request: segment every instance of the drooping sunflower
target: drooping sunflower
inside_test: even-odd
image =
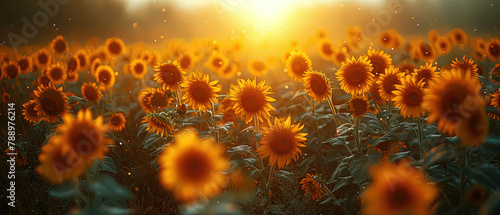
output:
[[[490,78],[494,83],[499,84],[500,84],[500,64],[497,64],[491,69],[490,74]]]
[[[36,104],[37,106],[36,101],[32,100],[29,101],[23,104],[23,111],[22,115],[24,115],[24,119],[31,123],[35,123],[41,120],[42,120],[42,116],[37,113],[39,112],[35,110]]]
[[[376,150],[380,152],[384,158],[391,158],[391,157],[393,154],[401,152],[407,148],[407,147],[405,144],[398,140],[392,140],[388,139],[390,140],[385,140],[381,142],[374,146],[373,146],[372,150],[376,149]],[[372,147],[371,145],[367,145],[367,147]]]
[[[500,61],[500,40],[498,39],[490,39],[486,45],[486,52],[491,61],[497,62]]]
[[[257,150],[262,158],[269,157],[269,165],[272,166],[277,163],[278,168],[282,168],[290,163],[290,159],[297,160],[299,155],[302,153],[299,147],[305,147],[306,137],[307,133],[299,133],[304,126],[299,123],[294,125],[291,120],[290,115],[285,121],[281,121],[276,117],[274,121],[274,125],[270,124],[268,128],[263,128],[263,137],[260,142],[260,146]]]
[[[482,100],[479,94],[480,87],[481,87],[477,80],[472,78],[469,73],[463,73],[458,70],[454,69],[435,80],[430,82],[430,86],[425,90],[423,107],[430,113],[427,122],[432,123],[437,121],[437,125],[439,130],[447,134],[451,135],[455,134],[457,127],[461,122],[465,112],[469,111],[465,107],[472,107],[482,101]]]
[[[63,148],[64,142],[60,136],[55,136],[49,143],[43,147],[41,152],[38,158],[41,164],[37,169],[37,173],[41,175],[50,182],[56,184],[60,184],[66,181],[76,180],[79,176],[83,175],[88,167],[83,160],[77,153],[69,151],[70,152],[63,152]]]
[[[465,199],[468,204],[472,207],[475,208],[479,208],[488,200],[489,194],[486,187],[484,185],[480,184],[475,184],[471,186],[470,186],[467,191],[465,195]]]
[[[2,70],[2,77],[8,79],[16,79],[21,73],[21,69],[19,65],[14,61],[9,61],[9,62],[4,64]]]
[[[123,113],[113,113],[109,120],[110,128],[111,126],[112,130],[117,131],[117,132],[123,130],[125,127],[126,120],[123,114]]]
[[[477,147],[483,144],[484,141],[488,135],[488,118],[482,100],[477,102],[475,109],[468,111],[469,115],[465,116],[463,120],[460,123],[457,130],[457,134],[461,139],[461,146],[470,146]]]
[[[94,102],[100,101],[100,100],[103,96],[100,89],[99,88],[96,83],[87,83],[83,83],[83,84],[81,88],[81,92],[86,101],[96,101]]]
[[[147,126],[146,130],[150,133],[157,133],[155,134],[162,136],[160,137],[166,136],[170,133],[169,132],[174,130],[174,129],[170,124],[169,120],[163,115],[158,113],[151,113],[145,116],[144,116],[142,121],[140,122],[143,123],[148,123]]]
[[[381,75],[377,82],[380,86],[381,86],[379,91],[380,95],[384,100],[388,101],[392,100],[395,96],[396,95],[392,92],[396,89],[396,85],[400,85],[401,83],[401,79],[403,78],[404,74],[399,71],[399,68],[394,68],[396,67],[392,66],[390,68],[385,70],[385,73]]]
[[[305,193],[306,195],[309,194],[311,199],[314,200],[319,200],[324,192],[321,187],[317,180],[311,175],[308,172],[306,176],[306,177],[301,180],[300,182],[301,188]]]
[[[464,54],[463,59],[463,61],[459,61],[456,57],[454,61],[453,59],[451,66],[453,66],[451,67],[457,69],[463,72],[468,72],[472,73],[471,76],[477,78],[478,74],[477,72],[478,70],[476,63],[475,65],[473,59],[466,59]]]
[[[105,42],[105,50],[107,54],[111,57],[117,57],[121,55],[121,54],[125,52],[125,46],[123,42],[120,38],[114,37],[110,38],[108,38]]]
[[[286,68],[288,71],[288,75],[296,81],[298,82],[301,81],[306,71],[312,70],[312,64],[308,56],[303,52],[299,50],[294,51],[296,50],[290,52],[290,56],[287,59],[286,64]]]
[[[79,49],[75,54],[76,57],[78,58],[79,66],[78,66],[81,71],[82,71],[86,70],[91,62],[89,61],[89,57],[87,53],[84,49]]]
[[[372,72],[376,78],[382,74],[384,74],[385,70],[385,69],[389,69],[390,65],[392,64],[392,60],[390,56],[391,55],[389,55],[383,51],[375,50],[376,49],[371,49],[370,51],[369,49],[367,55],[365,55],[368,59],[373,68]]]
[[[52,84],[57,85],[64,83],[66,80],[66,69],[64,65],[60,63],[54,63],[47,68],[46,74],[47,76],[50,80]]]
[[[24,55],[17,60],[17,65],[19,65],[21,72],[21,73],[25,74],[32,71],[33,65],[32,58],[30,56]]]
[[[52,40],[50,45],[52,52],[59,56],[60,56],[67,53],[69,49],[66,41],[63,36],[59,35],[60,36],[57,36]]]
[[[400,72],[405,73],[403,74],[409,75],[415,72],[416,66],[412,64],[408,63],[405,61],[404,60],[403,64],[402,64],[398,67]]]
[[[357,95],[359,96],[353,96],[349,102],[348,101],[349,111],[353,116],[355,118],[359,118],[363,116],[365,114],[370,111],[372,111],[372,109],[366,97],[365,96],[361,96]]]
[[[361,195],[361,199],[363,206],[363,214],[383,214],[387,215],[406,214],[410,214],[414,215],[421,214],[431,214],[431,205],[439,193],[439,188],[433,185],[424,182],[424,177],[420,171],[412,166],[407,161],[397,166],[385,161],[381,164],[370,168],[370,174],[373,180]]]
[[[450,36],[451,40],[455,45],[459,45],[463,44],[463,45],[467,44],[467,35],[462,29],[458,28],[454,28],[450,33]]]
[[[257,85],[256,79],[252,80],[248,80],[238,79],[238,85],[231,85],[231,89],[229,93],[230,99],[235,102],[233,107],[236,113],[243,118],[245,116],[245,123],[251,122],[255,115],[261,121],[270,117],[269,111],[272,111],[276,109],[269,103],[276,101],[276,100],[268,96],[268,95],[272,94],[270,86],[265,86],[265,81],[260,81]]]
[[[106,65],[101,65],[97,68],[96,75],[96,80],[100,85],[102,87],[105,89],[109,89],[110,88],[114,85],[115,81],[115,74],[113,70],[110,66]]]
[[[415,82],[417,82],[417,83],[421,81],[424,83],[424,88],[428,88],[429,84],[429,82],[438,78],[439,76],[439,72],[436,71],[437,67],[433,66],[433,64],[429,63],[424,64],[426,65],[422,65],[421,64],[420,69],[415,70],[412,74],[412,76],[416,79]]]
[[[218,103],[217,94],[221,89],[218,85],[217,87],[218,80],[210,81],[209,79],[209,75],[205,74],[202,76],[195,73],[191,73],[190,77],[182,84],[181,83],[182,91],[185,92],[183,98],[193,109],[198,110],[204,111],[212,108],[212,103]]]
[[[451,45],[447,37],[443,36],[439,36],[441,37],[438,37],[435,43],[435,45],[436,51],[438,55],[444,55],[448,54],[451,50]]]
[[[352,95],[356,95],[364,93],[368,91],[370,87],[371,82],[374,78],[374,74],[370,72],[372,72],[373,68],[370,64],[367,57],[363,56],[360,56],[357,61],[353,56],[352,59],[348,59],[346,63],[343,63],[336,73],[337,79],[340,83],[342,89],[346,92]]]
[[[326,76],[326,75],[320,72],[313,71],[309,71],[305,73],[303,80],[305,90],[309,95],[312,98],[319,102],[325,101],[324,100],[324,99],[329,97],[331,93],[331,88],[329,83],[329,79]]]
[[[187,203],[206,198],[211,198],[216,196],[222,191],[221,187],[225,186],[226,178],[221,172],[227,169],[229,166],[224,155],[224,150],[214,143],[212,139],[208,138],[200,139],[196,130],[192,129],[187,129],[182,132],[177,134],[174,143],[165,147],[163,152],[158,156],[158,163],[161,169],[159,175],[161,184],[166,188],[174,192],[177,199]]]
[[[137,79],[142,79],[147,72],[147,66],[146,62],[141,59],[134,59],[130,64],[130,68],[129,70],[132,75]]]
[[[158,84],[162,85],[163,88],[167,90],[175,90],[179,88],[181,84],[185,81],[186,77],[185,76],[185,71],[182,70],[176,60],[173,62],[169,61],[167,63],[159,64],[153,68],[155,72],[156,70],[156,74],[154,76],[154,80],[158,82]]]
[[[139,103],[143,109],[146,113],[158,112],[170,106],[172,99],[168,97],[166,91],[162,89],[146,88],[140,92],[138,97]]]
[[[63,115],[64,123],[56,128],[61,133],[62,149],[62,153],[65,154],[75,153],[80,157],[81,157],[86,166],[90,166],[94,162],[94,158],[100,160],[104,159],[104,155],[109,151],[108,145],[114,144],[113,140],[106,137],[105,133],[109,131],[109,126],[104,123],[101,115],[94,120],[90,109],[83,109],[78,111],[76,118],[71,114],[67,113]]]
[[[317,47],[318,52],[321,58],[325,59],[323,60],[331,61],[335,52],[334,49],[333,45],[331,41],[327,39],[323,39],[319,41]]]
[[[221,53],[219,52],[215,53],[217,54],[212,54],[205,63],[204,66],[210,70],[216,73],[217,73],[222,70],[225,70],[229,63],[229,61],[227,57]]]
[[[35,109],[38,113],[38,115],[43,116],[44,120],[52,123],[56,122],[58,118],[69,111],[68,98],[62,91],[62,87],[56,89],[56,87],[50,83],[46,86],[42,85],[38,86],[38,90],[34,90],[36,106]]]
[[[45,68],[50,65],[50,64],[52,60],[48,50],[44,48],[43,48],[39,50],[38,51],[34,56],[35,65],[39,68],[41,69]]]
[[[253,76],[259,77],[265,75],[268,71],[268,66],[264,61],[260,60],[252,60],[248,62],[248,69]]]
[[[422,81],[418,81],[410,76],[406,76],[404,80],[401,85],[396,85],[396,90],[393,92],[395,96],[393,99],[395,107],[400,108],[400,112],[403,117],[408,117],[415,118],[425,113],[425,111],[422,105],[424,96],[424,84]]]

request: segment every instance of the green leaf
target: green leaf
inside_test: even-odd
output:
[[[70,198],[71,197],[77,193],[79,192],[78,187],[72,182],[67,182],[61,185],[50,189],[48,193],[49,193],[49,195],[55,198],[62,199]]]
[[[238,146],[237,146],[229,148],[227,152],[230,153],[239,153],[239,154],[247,152],[251,149],[251,147],[247,145],[240,145]]]
[[[282,170],[278,170],[280,171],[277,171],[276,175],[277,177],[285,180],[291,183],[293,182],[293,173],[286,171]]]
[[[99,166],[101,170],[108,171],[113,173],[117,173],[116,166],[113,159],[111,157],[105,156],[105,159],[101,161],[99,161]]]
[[[411,152],[412,151],[405,151],[407,152],[403,152],[397,153],[392,155],[390,162],[393,162],[400,159],[408,156]]]
[[[155,143],[159,140],[161,139],[161,137],[155,133],[149,133],[146,137],[144,143],[143,149],[144,147],[144,149],[149,147]]]
[[[147,123],[143,123],[145,124],[141,124],[139,127],[138,132],[136,137],[138,137],[143,133],[146,131],[147,127]]]

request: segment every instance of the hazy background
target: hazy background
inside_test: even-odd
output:
[[[29,40],[29,44],[45,44],[58,35],[63,35],[67,41],[84,43],[89,37],[97,36],[102,40],[112,36],[120,37],[127,43],[142,41],[148,43],[161,42],[175,37],[190,38],[205,36],[227,39],[251,33],[286,38],[303,39],[313,34],[319,28],[326,29],[332,39],[345,38],[345,28],[355,25],[363,27],[374,18],[371,13],[385,10],[386,1],[382,0],[371,1],[323,0],[304,1],[250,0],[84,0],[69,0],[69,3],[60,6],[59,11],[54,17],[49,17],[49,23],[40,29],[35,37]],[[387,26],[381,26],[383,30],[394,28],[405,34],[418,34],[425,35],[429,29],[436,28],[441,35],[456,27],[460,27],[470,36],[500,37],[498,27],[500,15],[500,1],[484,0],[412,0],[400,0],[403,11],[397,14],[391,13],[391,23]],[[38,4],[39,0],[2,0],[0,10],[0,45],[11,46],[6,34],[12,32],[22,36],[22,16],[31,20],[35,13],[42,10]]]

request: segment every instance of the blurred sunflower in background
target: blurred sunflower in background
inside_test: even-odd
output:
[[[261,81],[257,84],[256,80],[248,80],[238,79],[238,85],[232,85],[229,93],[230,99],[235,102],[234,107],[235,112],[243,118],[245,118],[245,123],[248,123],[252,121],[254,117],[258,117],[260,121],[263,121],[271,116],[269,112],[276,109],[269,103],[276,100],[267,95],[272,94],[270,86],[265,86],[265,81]]]
[[[177,61],[178,61],[180,66],[182,70],[187,72],[191,70],[194,66],[195,61],[194,57],[191,53],[187,52],[188,53],[182,53],[184,54],[180,55]]]
[[[490,79],[496,84],[500,84],[500,64],[497,64],[491,69],[490,74]]]
[[[174,143],[165,147],[163,152],[158,157],[157,161],[160,167],[159,179],[161,183],[165,188],[174,192],[177,199],[187,203],[207,198],[212,198],[218,195],[222,190],[225,185],[226,179],[222,172],[229,167],[225,157],[223,156],[224,150],[214,143],[211,138],[200,139],[196,130],[192,129],[185,129],[184,131],[177,134]]]
[[[130,64],[129,70],[132,75],[137,79],[142,79],[147,72],[147,65],[145,61],[141,59],[134,59]]]
[[[155,134],[162,136],[160,137],[166,136],[168,135],[170,131],[174,131],[174,130],[173,126],[172,128],[169,121],[164,115],[156,113],[153,113],[146,115],[141,122],[142,123],[148,123],[147,126],[146,130],[150,133],[157,133]]]
[[[335,52],[335,49],[332,43],[329,39],[323,39],[318,42],[317,49],[320,56],[322,58],[327,61],[331,61]]]
[[[43,116],[43,119],[48,122],[55,123],[61,115],[62,116],[69,111],[68,98],[65,93],[62,92],[62,87],[58,88],[58,89],[53,85],[49,83],[47,86],[41,85],[43,86],[38,86],[38,89],[33,91],[36,97],[33,101],[36,103],[35,109],[38,113],[38,115]]]
[[[290,158],[297,162],[298,156],[302,153],[299,147],[305,147],[306,137],[307,133],[298,133],[303,129],[304,125],[297,124],[293,125],[290,116],[285,121],[281,121],[277,118],[274,119],[274,125],[270,123],[268,128],[263,128],[263,137],[259,144],[261,144],[257,151],[262,158],[269,157],[269,165],[272,166],[277,164],[279,169],[290,163]]]
[[[42,120],[42,118],[35,109],[36,105],[36,101],[32,100],[29,101],[23,104],[23,111],[22,115],[24,115],[24,119],[31,123],[36,123]]]
[[[410,75],[414,73],[416,68],[416,66],[412,64],[405,62],[407,61],[402,61],[404,62],[398,67],[399,71],[407,75]]]
[[[38,50],[38,52],[34,54],[33,58],[36,66],[41,69],[45,68],[51,64],[52,60],[48,50],[44,48]]]
[[[57,85],[64,83],[66,80],[66,69],[64,65],[60,63],[54,63],[47,68],[47,70],[46,74],[52,84]]]
[[[392,63],[392,59],[389,54],[385,53],[382,51],[381,51],[373,49],[367,51],[369,52],[365,55],[368,59],[373,69],[372,69],[371,73],[373,73],[375,78],[377,78],[382,74],[384,74],[386,69],[390,69],[389,68]]]
[[[108,56],[113,57],[117,57],[124,53],[126,50],[125,51],[125,46],[123,42],[120,38],[114,37],[110,38],[108,38],[105,42],[105,50]]]
[[[369,90],[371,82],[374,78],[374,74],[370,72],[374,69],[370,64],[367,57],[361,56],[356,60],[353,56],[352,59],[348,59],[346,63],[343,63],[336,73],[337,80],[340,81],[341,89],[350,94],[353,95],[363,94]]]
[[[100,85],[102,87],[105,89],[109,89],[114,85],[115,81],[115,74],[113,70],[110,66],[106,65],[99,65],[101,66],[97,67],[96,74],[96,80]]]
[[[451,50],[452,48],[450,43],[447,37],[443,36],[440,36],[440,38],[439,36],[434,44],[435,44],[436,51],[438,55],[444,55],[448,54]]]
[[[117,112],[119,113],[113,113],[110,118],[109,120],[109,124],[112,130],[117,131],[117,132],[123,130],[125,127],[126,120],[123,114],[124,113]]]
[[[250,60],[247,67],[250,73],[255,76],[258,77],[264,76],[268,71],[268,66],[264,61],[260,60]]]
[[[239,69],[236,63],[232,62],[234,63],[230,63],[224,70],[218,70],[216,74],[220,77],[225,79],[228,80],[235,76],[238,72]]]
[[[191,73],[190,77],[183,83],[181,84],[182,90],[185,93],[182,99],[189,103],[192,108],[196,110],[206,111],[207,110],[212,109],[212,105],[215,103],[218,103],[217,97],[217,93],[222,89],[217,86],[218,80],[209,81],[209,74],[199,75],[196,73]]]
[[[319,200],[324,192],[317,180],[311,175],[308,173],[307,173],[305,178],[303,178],[300,182],[301,188],[305,193],[306,195],[309,194],[311,199],[314,200]]]
[[[325,98],[329,97],[331,93],[331,88],[329,83],[329,79],[326,76],[326,75],[320,72],[314,71],[310,71],[306,72],[303,79],[303,83],[305,88],[305,90],[309,95],[310,97],[319,102],[323,102]]]
[[[454,45],[463,45],[467,44],[467,40],[468,38],[466,33],[460,28],[455,28],[450,32],[448,33],[450,34],[449,36],[451,40]]]
[[[429,86],[429,82],[439,77],[439,72],[436,71],[437,67],[434,66],[430,63],[426,63],[425,65],[422,65],[421,64],[420,69],[414,70],[414,71],[411,75],[416,79],[415,82],[420,82],[421,80],[424,84],[424,88],[428,88]]]
[[[24,55],[17,60],[17,64],[19,67],[21,71],[21,73],[25,74],[32,71],[33,65],[32,58],[30,56]]]
[[[288,75],[296,81],[298,82],[302,81],[302,79],[306,71],[312,70],[312,65],[311,61],[307,55],[303,52],[299,50],[294,51],[296,50],[290,52],[290,56],[287,58],[286,63],[286,68],[288,72]]]
[[[64,142],[60,136],[55,136],[57,137],[52,137],[51,141],[46,145],[42,147],[41,152],[38,157],[41,164],[36,170],[38,174],[42,175],[45,179],[54,184],[60,184],[66,181],[69,181],[77,179],[80,176],[84,174],[88,166],[87,165],[80,156],[80,155],[73,151],[64,152],[63,149]]]
[[[52,41],[50,45],[51,51],[58,56],[61,56],[65,54],[69,51],[69,48],[65,39],[63,36],[59,35],[60,36],[56,36]]]
[[[379,91],[380,95],[384,100],[388,101],[392,100],[395,96],[396,95],[392,92],[396,89],[396,85],[400,85],[401,83],[401,79],[403,79],[404,74],[400,72],[398,68],[391,66],[390,68],[385,70],[385,73],[380,76],[377,82],[380,86],[380,90]]]
[[[210,55],[208,59],[205,63],[204,66],[210,70],[216,73],[217,73],[220,71],[225,70],[229,63],[229,61],[227,57],[219,52],[218,52],[215,54]]]
[[[98,102],[103,96],[100,89],[99,88],[96,83],[92,83],[86,82],[85,84],[84,82],[81,88],[81,92],[86,101],[93,101]]]
[[[490,39],[486,45],[486,51],[487,55],[491,61],[496,62],[500,61],[500,40],[496,39]]]
[[[425,110],[422,105],[424,96],[424,84],[422,81],[418,81],[410,76],[406,76],[403,80],[401,85],[396,85],[396,90],[393,92],[395,96],[393,99],[395,107],[400,108],[400,112],[403,117],[407,118],[415,118],[421,115],[425,114]]]
[[[186,77],[185,78],[185,73],[180,67],[177,61],[168,61],[167,63],[159,64],[158,65],[154,67],[154,71],[156,72],[153,79],[165,89],[168,90],[175,90],[179,89],[180,85],[181,84],[185,81]]]
[[[472,72],[471,77],[476,78],[477,78],[478,74],[478,72],[477,74],[478,69],[476,64],[474,64],[474,60],[464,58],[466,57],[464,54],[463,59],[463,61],[459,61],[456,57],[452,62],[451,67],[461,71],[464,72]]]
[[[484,105],[482,101],[476,101],[477,103],[475,109],[469,111],[469,115],[465,117],[459,124],[456,132],[459,137],[461,137],[461,146],[470,146],[477,147],[483,144],[485,139],[488,135],[489,131],[488,117],[485,111]]]
[[[2,70],[2,77],[6,79],[16,79],[21,73],[21,69],[19,65],[14,61],[9,61],[9,62],[4,64]]]
[[[169,98],[166,91],[162,89],[158,88],[159,89],[153,88],[146,88],[140,92],[138,97],[140,105],[146,113],[160,112],[161,111],[165,108],[169,107],[171,103],[172,99],[173,98]]]
[[[91,62],[90,63],[89,58],[87,52],[83,49],[79,49],[75,54],[75,55],[78,59],[79,65],[78,67],[80,71],[82,71],[86,70]]]

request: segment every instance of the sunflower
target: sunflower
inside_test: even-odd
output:
[[[129,70],[132,75],[137,79],[142,79],[147,72],[147,66],[146,62],[141,59],[134,59],[130,64],[130,68]]]
[[[109,121],[110,126],[112,129],[113,130],[118,132],[119,131],[124,130],[122,129],[126,127],[125,126],[126,120],[123,114],[124,113],[113,113]]]
[[[6,104],[7,104],[11,101],[11,97],[9,93],[5,92],[2,94],[2,102]]]
[[[372,111],[372,107],[370,106],[366,97],[365,96],[361,96],[357,95],[359,96],[353,96],[349,102],[348,101],[349,111],[353,116],[355,118],[359,118],[363,116],[365,114],[370,111]]]
[[[262,158],[269,157],[269,165],[272,166],[277,163],[278,164],[278,168],[282,168],[290,163],[290,158],[296,161],[298,157],[302,153],[299,147],[305,147],[304,143],[306,140],[305,135],[306,137],[307,133],[298,133],[303,129],[304,125],[297,124],[293,125],[290,116],[285,121],[281,122],[279,119],[275,118],[274,125],[270,124],[268,128],[263,128],[263,137],[260,142],[260,146],[257,150]]]
[[[305,90],[309,95],[312,98],[319,102],[325,101],[324,100],[324,99],[329,97],[331,93],[331,88],[329,83],[329,79],[326,76],[326,75],[320,72],[313,71],[309,71],[307,72],[306,72],[303,79],[303,83],[305,88]]]
[[[383,48],[393,50],[398,50],[402,47],[404,43],[404,39],[403,38],[396,30],[392,29],[391,29],[389,30],[388,30],[379,34],[378,37],[378,41],[381,45]]]
[[[66,67],[67,69],[67,73],[74,73],[78,72],[80,66],[79,59],[76,55],[72,55],[67,62]]]
[[[21,73],[21,69],[19,65],[14,61],[9,61],[9,62],[4,64],[2,70],[2,74],[3,78],[10,79],[16,79]]]
[[[450,33],[450,37],[453,44],[458,45],[463,45],[467,44],[467,35],[462,29],[458,28],[454,28]]]
[[[451,66],[454,68],[463,72],[469,72],[473,73],[470,75],[477,78],[478,74],[478,72],[477,74],[478,69],[476,64],[474,64],[474,60],[470,59],[466,59],[464,54],[463,59],[463,61],[459,61],[456,57],[452,62]]]
[[[64,65],[60,63],[57,63],[50,65],[47,69],[46,75],[50,80],[52,84],[57,85],[64,83],[66,80],[66,69]]]
[[[438,37],[435,43],[435,47],[438,55],[444,55],[448,54],[451,50],[451,45],[447,37],[441,36],[439,37]]]
[[[212,54],[205,63],[204,65],[209,69],[214,72],[217,73],[222,70],[225,70],[228,65],[229,61],[228,61],[227,57],[219,52],[215,53],[217,54]]]
[[[236,63],[231,63],[223,70],[221,70],[216,73],[218,76],[223,78],[227,80],[230,79],[235,76],[238,72],[238,67]]]
[[[436,43],[439,36],[439,34],[435,29],[431,29],[431,31],[430,29],[427,35],[427,38],[429,42],[429,43],[434,44]]]
[[[389,55],[383,51],[382,51],[371,49],[372,50],[368,50],[368,54],[366,55],[371,64],[373,68],[372,73],[377,77],[384,73],[385,69],[389,69],[390,65],[392,64],[392,60],[390,56],[391,55]]]
[[[51,45],[50,45],[52,52],[60,56],[68,52],[69,49],[67,44],[66,41],[63,36],[60,35],[56,37],[51,41]]]
[[[90,70],[93,75],[96,76],[97,70],[102,64],[102,60],[99,58],[97,58],[93,60],[90,66]]]
[[[409,75],[415,72],[416,66],[412,64],[408,63],[405,61],[404,60],[403,64],[402,64],[398,67],[399,71],[407,75]]]
[[[121,55],[121,54],[125,52],[125,46],[123,42],[120,38],[112,37],[113,38],[108,38],[105,42],[105,50],[108,55],[112,57],[117,57]]]
[[[24,115],[24,119],[31,123],[36,123],[42,120],[42,118],[35,109],[36,105],[36,101],[32,100],[29,101],[23,104],[23,111],[22,115]]]
[[[28,72],[32,71],[33,65],[32,58],[28,56],[24,55],[22,57],[17,60],[17,64],[19,67],[21,71],[21,73],[26,74]]]
[[[252,60],[248,62],[248,69],[253,76],[259,77],[265,75],[268,71],[268,66],[264,61],[260,60]]]
[[[145,112],[149,114],[149,113],[158,112],[164,109],[165,108],[170,106],[172,98],[168,98],[168,96],[164,89],[158,89],[149,88],[142,90],[139,94],[138,99],[141,106]]]
[[[396,95],[392,92],[396,89],[396,85],[400,85],[401,84],[401,80],[404,76],[404,74],[400,72],[398,68],[391,66],[390,68],[385,70],[385,73],[381,75],[377,82],[380,86],[381,86],[379,91],[380,95],[383,99],[387,101],[392,100],[395,96]]]
[[[59,117],[68,112],[70,107],[67,103],[68,99],[66,95],[62,91],[62,87],[56,89],[55,86],[50,83],[46,86],[42,85],[43,86],[38,86],[38,90],[35,90],[34,93],[36,97],[34,100],[36,104],[35,110],[37,111],[39,116],[43,116],[43,120],[53,123],[55,123]]]
[[[238,85],[231,85],[231,89],[229,93],[230,99],[235,102],[233,107],[236,113],[242,117],[245,117],[245,123],[249,123],[256,116],[262,121],[270,117],[269,111],[272,111],[276,109],[269,103],[271,102],[277,101],[267,95],[272,94],[270,86],[265,86],[265,81],[261,81],[257,84],[255,79],[253,80],[248,80],[238,79]]]
[[[332,60],[334,64],[340,66],[348,60],[350,56],[348,53],[342,51],[336,50],[333,55]]]
[[[323,39],[318,42],[318,47],[317,47],[320,57],[328,61],[332,60],[332,58],[335,52],[334,53],[334,49],[333,45],[330,40],[326,39]]]
[[[468,204],[472,207],[474,208],[478,208],[482,206],[487,200],[489,196],[487,189],[484,185],[480,184],[475,184],[471,186],[470,186],[465,195],[465,199]]]
[[[44,48],[43,48],[39,50],[38,51],[34,56],[35,65],[41,69],[45,68],[50,65],[50,64],[52,60],[48,50]]]
[[[423,107],[430,113],[427,122],[430,123],[437,121],[437,125],[439,130],[447,134],[451,135],[455,134],[456,129],[466,112],[466,107],[472,107],[482,100],[479,94],[480,85],[477,80],[472,78],[470,73],[463,73],[455,69],[430,82],[430,87],[425,90]]]
[[[179,64],[182,70],[187,72],[187,71],[191,70],[191,69],[194,65],[194,56],[192,54],[188,53],[183,53],[178,59]]]
[[[499,89],[491,95],[491,106],[495,107],[496,108],[500,111],[500,89]]]
[[[393,154],[401,152],[406,149],[407,149],[407,146],[405,144],[398,140],[387,140],[383,141],[374,146],[373,146],[372,150],[375,149],[381,153],[384,158],[390,158]],[[371,145],[367,145],[367,147],[371,147]]]
[[[436,71],[437,67],[434,66],[430,63],[426,63],[425,65],[421,65],[420,67],[421,68],[413,71],[412,76],[416,79],[415,82],[419,82],[422,81],[424,85],[423,86],[424,88],[428,88],[429,84],[429,82],[438,78],[439,76],[439,72]]]
[[[301,188],[305,193],[306,194],[310,194],[310,198],[313,200],[319,200],[324,192],[320,186],[320,185],[316,179],[311,175],[308,173],[305,178],[303,178],[300,182]]]
[[[43,75],[40,75],[37,79],[37,83],[42,86],[48,86],[50,82],[50,80],[47,76],[42,74]]]
[[[140,55],[139,58],[146,62],[147,64],[153,66],[156,60],[155,61],[155,57],[154,53],[149,50],[147,50],[143,51]]]
[[[342,89],[346,92],[352,95],[362,94],[368,91],[370,87],[371,82],[374,78],[374,74],[370,72],[374,69],[373,68],[368,60],[368,58],[364,56],[360,56],[357,61],[353,56],[352,59],[348,59],[346,63],[343,63],[336,73],[337,79],[340,83]]]
[[[100,89],[99,88],[96,84],[97,83],[83,83],[82,87],[81,88],[81,92],[86,101],[100,101],[100,100],[103,96]]]
[[[151,113],[147,115],[146,115],[141,122],[142,123],[148,123],[147,126],[146,130],[150,133],[155,133],[160,136],[163,137],[164,135],[167,136],[169,132],[175,130],[171,126],[168,119],[163,115],[159,113]]]
[[[153,68],[155,72],[156,70],[156,74],[154,76],[154,80],[158,82],[158,84],[162,85],[164,89],[169,90],[175,90],[179,88],[181,84],[185,81],[186,77],[185,76],[185,71],[182,70],[176,60],[173,62],[169,61],[167,63],[159,64]]]
[[[368,99],[372,99],[373,100],[379,105],[385,105],[387,102],[381,97],[379,92],[380,90],[380,85],[377,84],[377,79],[375,79],[372,81],[372,85],[371,83],[369,91],[369,95]]]
[[[384,162],[370,168],[370,174],[372,178],[372,183],[368,185],[360,197],[364,206],[363,209],[363,214],[384,214],[388,215],[405,214],[431,214],[430,209],[433,202],[439,193],[439,189],[434,185],[424,183],[424,177],[420,171],[412,166],[407,161],[397,166],[388,162]]]
[[[161,169],[159,175],[161,184],[166,188],[174,192],[177,199],[187,203],[206,198],[211,198],[216,196],[222,191],[220,187],[225,185],[225,177],[221,172],[227,169],[229,166],[224,155],[224,150],[214,143],[212,139],[208,138],[200,139],[196,130],[192,129],[187,129],[182,132],[177,134],[174,143],[165,147],[163,152],[158,156],[158,163]]]
[[[103,89],[108,89],[112,87],[114,85],[115,81],[115,75],[113,70],[110,66],[106,65],[102,65],[98,67],[96,73],[96,80],[100,85],[101,86],[105,88]]]
[[[78,59],[78,63],[79,63],[78,67],[81,71],[86,70],[90,63],[88,54],[87,53],[84,49],[79,49],[75,54],[75,55]]]
[[[484,105],[482,101],[477,101],[479,105],[474,110],[470,111],[466,117],[459,123],[457,131],[457,135],[461,138],[461,146],[472,146],[477,147],[483,144],[484,141],[488,135],[488,119],[487,115],[485,111]]]
[[[52,137],[52,139],[47,145],[43,146],[42,150],[38,158],[41,164],[37,169],[37,173],[41,175],[50,182],[56,184],[60,184],[65,181],[69,181],[77,179],[80,176],[84,174],[88,166],[84,163],[82,158],[78,154],[74,152],[63,152],[63,146],[64,144],[60,136]]]
[[[415,48],[418,53],[418,55],[419,57],[415,59],[421,59],[427,62],[434,62],[436,58],[436,56],[434,48],[428,44],[421,40],[422,41],[417,42]]]
[[[415,79],[407,75],[403,81],[402,85],[396,85],[396,90],[393,92],[395,96],[393,99],[395,107],[400,108],[401,115],[406,118],[407,117],[415,118],[426,113],[422,106],[423,102],[424,94],[424,84],[422,81],[418,81]]]
[[[500,84],[500,64],[497,64],[491,69],[490,74],[490,78],[494,83],[499,84]]]
[[[217,93],[222,89],[217,86],[218,80],[212,81],[209,80],[209,76],[210,75],[206,74],[202,76],[196,73],[192,73],[188,79],[185,82],[181,84],[182,90],[185,93],[182,99],[184,99],[194,109],[204,111],[212,108],[212,103],[218,103],[217,97]]]
[[[485,60],[487,55],[486,52],[479,49],[475,49],[477,50],[474,50],[472,54],[475,59],[479,61],[483,61]]]
[[[496,39],[490,39],[486,45],[486,52],[491,61],[498,62],[496,61],[500,61],[500,40]]]
[[[295,51],[291,51],[289,56],[286,62],[286,67],[288,71],[288,75],[298,82],[301,81],[306,71],[312,70],[312,65],[310,60],[308,56],[303,52],[299,50]]]
[[[325,29],[317,29],[315,33],[316,38],[319,39],[327,38],[327,33]]]
[[[87,167],[91,166],[95,158],[102,161],[109,150],[108,145],[112,145],[113,141],[105,136],[105,132],[109,131],[109,126],[103,123],[101,115],[94,120],[90,109],[86,109],[84,110],[79,110],[76,118],[71,114],[67,113],[63,115],[64,123],[56,128],[61,133],[62,149],[62,154],[67,154],[76,153],[83,161]]]

